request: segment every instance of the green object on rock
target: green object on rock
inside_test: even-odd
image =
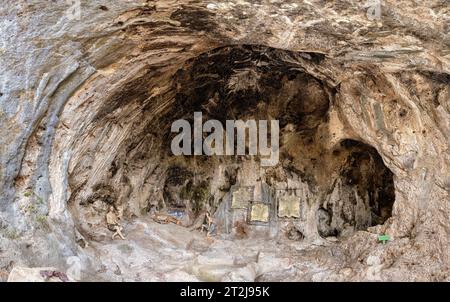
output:
[[[378,241],[382,242],[384,244],[391,239],[389,235],[383,234],[385,235],[379,235],[378,237]]]

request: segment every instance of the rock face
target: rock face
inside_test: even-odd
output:
[[[69,282],[70,280],[66,274],[62,272],[59,272],[53,268],[35,268],[15,267],[10,273],[7,281],[10,282]]]
[[[0,10],[0,276],[3,280],[15,266],[55,267],[62,271],[80,270],[79,280],[246,280],[313,280],[407,280],[439,281],[450,280],[450,4],[443,0],[421,2],[384,0],[380,6],[362,1],[146,1],[83,1],[71,7],[64,1],[5,1]],[[204,120],[280,120],[280,158],[276,167],[261,167],[259,156],[174,156],[170,149],[172,122],[178,119],[192,120],[194,112],[202,111]],[[124,209],[125,231],[131,236],[126,243],[111,240],[104,218],[111,204]],[[203,222],[206,211],[213,214],[217,227],[216,242],[212,243],[183,227]],[[161,226],[147,219],[152,211],[181,214],[182,226]],[[388,234],[392,239],[385,245],[377,243],[378,234]]]

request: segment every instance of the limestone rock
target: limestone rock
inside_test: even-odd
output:
[[[290,1],[202,1],[108,1],[90,0],[75,8],[63,1],[3,1],[0,10],[0,273],[10,272],[15,264],[70,269],[69,259],[80,258],[83,280],[121,281],[160,280],[182,279],[249,280],[260,277],[276,280],[329,280],[442,281],[450,279],[450,6],[448,1],[383,0],[378,12],[370,14],[364,1]],[[179,119],[192,120],[194,112],[202,111],[204,120],[278,120],[280,125],[280,154],[277,166],[262,167],[263,156],[175,156],[171,153],[172,123]],[[154,211],[178,214],[186,227],[194,221],[205,224],[199,213],[211,212],[213,238],[205,239],[206,233],[174,225],[155,225],[147,217]],[[110,233],[105,224],[106,211],[111,204],[124,209],[123,223],[127,242],[109,241]],[[9,278],[39,280],[38,269],[14,268]],[[245,206],[255,202],[263,204],[263,219],[250,220]],[[300,203],[279,213],[278,201],[285,193]],[[217,247],[230,256],[216,266],[209,248],[221,255]],[[253,194],[241,194],[239,203],[233,202],[233,190],[241,188]],[[376,241],[379,234],[388,234],[393,239],[385,245]],[[295,228],[297,236],[286,233]],[[260,252],[260,260],[252,259]]]
[[[65,273],[61,272],[54,268],[43,268],[45,267],[38,268],[14,267],[10,273],[7,282],[66,282],[70,281],[69,277]]]

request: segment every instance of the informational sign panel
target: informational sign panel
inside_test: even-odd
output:
[[[283,218],[296,218],[300,217],[300,199],[297,195],[296,197],[295,191],[291,192],[281,191],[280,189],[277,193],[278,207],[278,217]]]
[[[262,222],[267,223],[269,220],[269,205],[264,203],[261,203],[257,202],[259,203],[254,203],[251,205],[250,220],[252,222]]]
[[[232,193],[232,200],[231,207],[234,209],[247,209],[249,206],[249,202],[252,200],[253,196],[253,187],[239,187],[237,190]]]

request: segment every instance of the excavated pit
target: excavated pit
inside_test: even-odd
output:
[[[176,217],[184,228],[203,224],[205,211],[214,214],[217,235],[233,239],[261,237],[272,237],[312,241],[318,238],[349,236],[356,231],[383,223],[390,217],[395,197],[393,175],[374,148],[352,139],[335,140],[329,114],[338,91],[320,79],[311,75],[292,60],[300,58],[318,66],[324,56],[316,53],[298,53],[255,45],[242,45],[217,48],[186,61],[162,82],[158,83],[158,94],[149,95],[148,88],[156,71],[150,70],[104,100],[94,100],[101,104],[86,132],[81,134],[77,142],[74,158],[70,163],[69,185],[70,189],[69,209],[74,218],[77,229],[86,240],[102,241],[110,236],[103,220],[111,204],[122,209],[126,220],[163,213]],[[261,167],[259,156],[173,156],[169,145],[175,134],[171,132],[171,125],[175,120],[184,119],[193,122],[194,112],[202,112],[204,121],[214,119],[225,124],[225,120],[280,120],[280,162],[274,167]],[[268,214],[258,216],[258,208]]]

